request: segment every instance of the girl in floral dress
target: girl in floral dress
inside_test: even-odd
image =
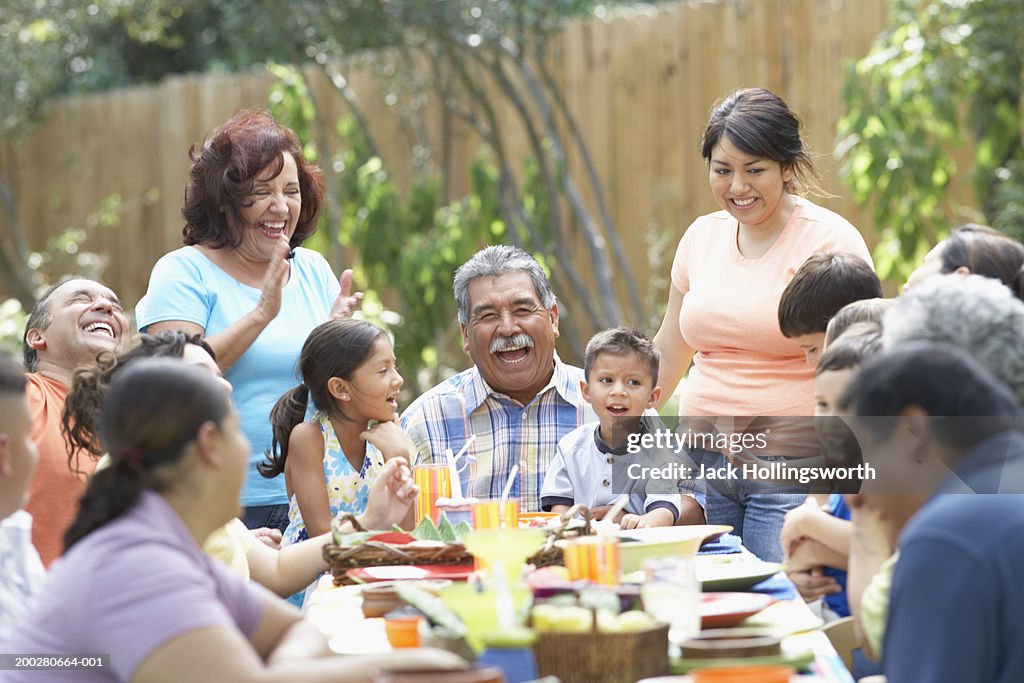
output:
[[[385,331],[362,320],[331,320],[314,328],[304,345],[298,365],[303,382],[282,396],[272,410],[273,445],[266,462],[260,465],[261,473],[268,478],[284,472],[289,502],[289,523],[284,533],[282,548],[329,531],[332,519],[340,513],[364,514],[372,484],[386,461],[395,458],[411,458],[411,447],[396,420],[399,390],[404,380],[398,372],[392,343]],[[310,420],[304,420],[310,397],[316,411]]]

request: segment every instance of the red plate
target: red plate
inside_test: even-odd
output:
[[[474,570],[473,564],[461,564],[459,565],[398,565],[357,568],[347,571],[346,575],[353,580],[362,583],[368,583],[382,581],[434,579],[466,580]]]
[[[702,594],[700,610],[702,629],[725,628],[735,626],[747,618],[763,610],[776,600],[771,596],[757,593],[729,592],[711,592]]]

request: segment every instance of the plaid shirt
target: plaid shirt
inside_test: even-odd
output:
[[[541,490],[547,469],[554,456],[559,440],[579,425],[597,419],[590,405],[582,397],[579,384],[583,377],[582,369],[564,364],[555,357],[553,375],[547,386],[526,406],[488,387],[475,366],[452,377],[431,389],[411,404],[401,417],[401,424],[417,450],[416,463],[444,463],[446,448],[458,454],[471,433],[477,437],[459,464],[465,495],[480,498],[499,498],[514,464],[519,464],[519,472],[510,494],[519,498],[521,511],[539,511]]]

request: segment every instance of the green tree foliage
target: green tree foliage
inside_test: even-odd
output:
[[[930,245],[942,237],[952,221],[982,220],[1018,238],[1024,237],[1024,151],[1021,116],[1024,69],[1024,17],[1020,0],[890,0],[888,27],[880,36],[868,55],[848,72],[843,95],[849,112],[841,121],[837,152],[844,157],[842,172],[860,204],[873,204],[876,224],[883,237],[875,255],[881,277],[905,277]],[[970,173],[982,213],[951,203],[949,191],[954,180]],[[958,168],[949,153],[967,142],[974,146],[973,167]]]
[[[327,148],[325,131],[338,123],[320,120],[316,104],[295,72],[278,64],[318,63],[347,102],[352,117],[344,133],[350,147],[338,158],[319,160],[327,173],[328,203],[320,233],[312,244],[336,263],[360,264],[364,281],[390,293],[382,296],[406,314],[401,338],[417,349],[439,348],[439,334],[453,319],[449,291],[452,270],[482,244],[499,241],[518,243],[534,253],[551,255],[545,265],[564,301],[574,300],[581,314],[563,316],[563,334],[575,348],[591,329],[642,318],[642,306],[586,146],[549,70],[547,47],[567,18],[625,0],[292,0],[91,0],[11,0],[0,8],[0,76],[17,96],[13,113],[5,116],[4,132],[22,131],[40,112],[42,103],[55,94],[85,92],[157,80],[166,74],[190,71],[235,71],[268,64],[287,89],[273,92],[271,103],[288,112],[285,120],[296,129],[311,155]],[[398,58],[381,77],[408,133],[413,186],[400,195],[377,154],[371,130],[341,70],[342,58],[364,49],[386,50]],[[450,197],[449,183],[433,169],[448,167],[453,117],[469,123],[484,141],[488,152],[472,168],[472,193],[467,197]],[[24,263],[27,250],[5,168],[0,170],[0,199],[10,199],[12,243],[10,263]],[[511,160],[506,153],[507,119],[495,113],[510,109],[530,140],[531,158]],[[434,150],[427,141],[422,104],[428,96],[445,104],[444,141]],[[576,244],[572,228],[582,235],[591,259],[590,273],[579,272],[569,250]],[[583,170],[568,170],[564,158],[574,150],[583,160]],[[585,207],[580,188],[589,186],[597,207]],[[24,285],[34,278],[21,271],[13,279]],[[31,300],[32,287],[26,285],[19,299]],[[628,305],[620,303],[619,284],[627,293]]]
[[[505,243],[508,237],[496,190],[497,169],[485,153],[478,155],[472,165],[470,194],[444,205],[439,201],[441,180],[436,174],[420,173],[407,193],[399,193],[380,158],[373,154],[351,115],[336,123],[345,145],[335,158],[321,160],[337,171],[335,203],[341,208],[334,234],[352,258],[358,281],[369,285],[362,313],[376,323],[395,330],[397,355],[413,395],[435,384],[447,372],[464,364],[461,358],[444,358],[447,352],[461,347],[461,335],[455,322],[456,308],[451,289],[454,271],[482,245]],[[277,119],[298,131],[309,131],[315,118],[308,89],[298,71],[276,65],[272,70],[281,79],[269,95],[269,105]],[[546,223],[546,200],[539,189],[534,166],[524,172],[526,193],[524,202],[530,219],[540,224]],[[330,216],[323,216],[314,242],[322,251],[328,248]],[[312,146],[306,150],[310,158],[318,158],[319,152]]]

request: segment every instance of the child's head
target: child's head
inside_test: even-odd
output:
[[[828,346],[822,355],[816,368],[815,385],[815,417],[834,415],[838,398],[849,384],[854,374],[866,358],[874,355],[881,351],[881,326],[872,322],[859,322],[849,326],[843,334]]]
[[[638,416],[646,409],[654,406],[660,395],[660,389],[657,385],[660,360],[660,353],[650,340],[635,329],[620,327],[599,332],[589,342],[586,349],[584,370],[585,380],[582,384],[583,397],[591,403],[602,424],[610,426],[614,418],[627,415]]]
[[[824,342],[826,329],[830,319],[842,308],[850,302],[882,296],[881,283],[869,264],[854,255],[828,252],[811,255],[798,270],[781,295],[778,311],[779,326],[783,335],[795,341],[804,351],[808,364],[814,366]]]
[[[397,409],[398,392],[404,380],[397,371],[393,347],[385,331],[365,321],[346,319],[329,321],[320,325],[310,333],[300,355],[299,368],[301,376],[315,407],[343,420],[366,421],[373,419],[383,421],[392,420]]]
[[[849,328],[856,323],[874,323],[881,328],[884,315],[896,299],[872,298],[853,302],[842,307],[830,320],[827,327],[824,346],[825,350]]]
[[[879,325],[869,322],[855,323],[834,342],[828,345],[816,368],[815,387],[815,416],[813,422],[816,433],[823,447],[826,458],[831,462],[854,467],[862,461],[860,450],[852,433],[844,421],[837,414],[837,405],[840,397],[852,381],[862,362],[881,351],[881,329]]]
[[[38,459],[37,449],[30,438],[30,419],[25,394],[26,381],[23,368],[6,356],[0,356],[0,520],[4,519],[23,507],[27,501],[28,488],[34,473]]]
[[[392,421],[397,413],[399,391],[404,381],[397,369],[393,346],[385,331],[367,322],[353,319],[329,320],[313,329],[304,345],[298,362],[302,383],[282,396],[271,411],[271,420],[274,436],[270,463],[261,463],[259,471],[270,478],[283,471],[291,430],[304,420],[308,399],[312,399],[314,407],[339,420],[366,424],[369,420]]]

